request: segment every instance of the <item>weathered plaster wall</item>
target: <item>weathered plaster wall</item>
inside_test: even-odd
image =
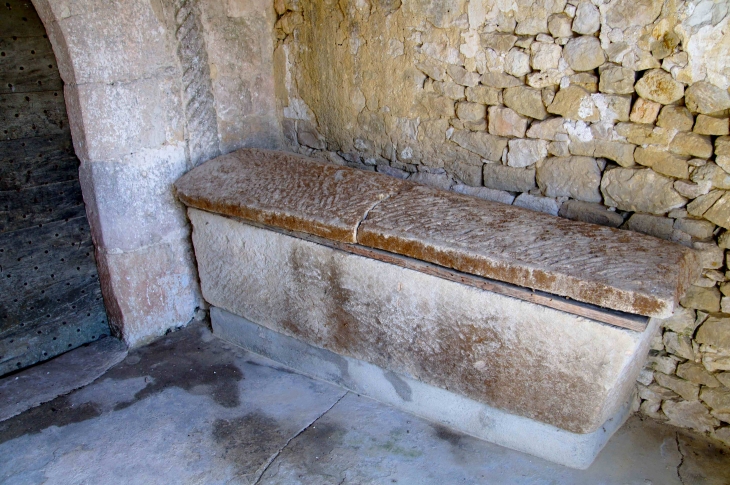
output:
[[[51,40],[63,80],[75,150],[81,161],[81,182],[95,244],[105,300],[113,329],[133,346],[163,334],[168,328],[187,324],[202,303],[184,209],[174,197],[172,183],[195,164],[242,146],[279,147],[280,131],[273,93],[273,8],[242,1],[150,0],[99,1],[93,0],[33,0]]]
[[[640,378],[641,411],[650,416],[712,434],[730,444],[730,289],[726,251],[730,245],[730,146],[728,119],[730,76],[729,1],[593,0],[450,0],[276,0],[276,89],[284,133],[292,150],[316,157],[566,217],[648,233],[699,249],[702,255],[703,275],[682,301],[683,308],[665,323],[663,333],[653,344],[649,365]]]

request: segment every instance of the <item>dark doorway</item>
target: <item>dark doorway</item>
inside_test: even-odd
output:
[[[108,334],[109,328],[103,304],[92,242],[78,178],[79,161],[74,153],[63,93],[63,85],[52,49],[43,25],[30,1],[2,1],[0,12],[0,375],[37,363]]]

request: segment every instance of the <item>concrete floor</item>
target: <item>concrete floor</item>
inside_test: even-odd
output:
[[[468,437],[319,381],[289,371],[268,360],[216,339],[204,326],[197,325],[175,333],[136,351],[91,384],[0,423],[0,484],[148,484],[165,483],[188,484],[242,483],[279,484],[444,484],[461,483],[516,484],[730,484],[730,452],[705,439],[680,430],[635,417],[620,429],[588,471],[573,470]]]

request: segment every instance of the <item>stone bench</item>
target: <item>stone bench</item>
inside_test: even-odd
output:
[[[188,206],[203,295],[210,304],[214,333],[300,371],[484,439],[573,467],[586,468],[628,414],[633,387],[661,318],[670,316],[687,286],[695,279],[699,265],[691,249],[641,234],[562,219],[516,207],[434,189],[373,173],[327,164],[289,153],[249,149],[228,154],[197,167],[176,182],[177,196]]]

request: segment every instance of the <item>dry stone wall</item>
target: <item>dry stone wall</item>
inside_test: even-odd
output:
[[[581,0],[274,0],[276,14],[274,62],[277,101],[285,137],[293,150],[338,164],[353,166],[555,215],[649,234],[698,249],[704,272],[654,342],[648,364],[639,381],[640,409],[645,415],[709,434],[730,445],[730,289],[727,251],[730,246],[730,93],[729,1]]]

